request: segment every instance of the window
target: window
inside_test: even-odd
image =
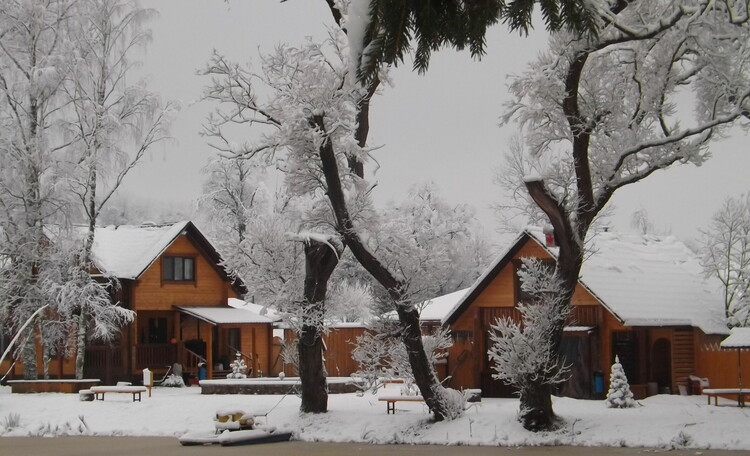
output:
[[[195,281],[194,266],[194,258],[190,257],[176,257],[168,256],[162,258],[162,278],[166,281]]]

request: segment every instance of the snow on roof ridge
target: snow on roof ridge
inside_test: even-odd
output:
[[[94,242],[92,249],[92,259],[97,268],[104,272],[123,279],[134,279],[140,276],[159,256],[185,229],[191,221],[182,221],[158,226],[126,225],[121,225],[114,229],[106,227],[97,227],[95,231]]]
[[[607,230],[594,233],[586,240],[591,253],[586,260],[581,271],[579,282],[614,315],[625,324],[636,326],[653,326],[655,321],[664,326],[691,325],[699,328],[708,334],[724,334],[728,333],[723,311],[723,305],[717,291],[712,291],[714,284],[703,277],[696,253],[673,235],[662,236],[649,234],[625,233]],[[490,274],[526,234],[537,242],[555,258],[558,249],[546,247],[541,227],[529,226],[520,233],[474,283],[470,289],[443,318],[441,322],[446,323],[451,317],[487,278]]]

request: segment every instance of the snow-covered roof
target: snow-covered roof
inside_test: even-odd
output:
[[[420,320],[424,321],[429,320],[442,320],[466,294],[469,288],[465,288],[460,290],[426,301],[420,313]]]
[[[704,279],[697,255],[684,244],[672,236],[661,237],[649,235],[623,234],[604,232],[593,237],[588,247],[592,253],[584,262],[581,272],[581,281],[627,326],[672,326],[687,325],[697,327],[707,334],[726,334],[728,330],[724,316],[724,307],[718,284]]]
[[[250,311],[255,313],[261,316],[264,316],[274,322],[281,320],[281,317],[275,310],[262,305],[250,302],[235,298],[228,298],[228,305],[233,308],[242,309]]]
[[[737,327],[731,329],[729,336],[720,343],[720,347],[723,349],[738,348],[750,348],[750,328],[744,327]]]
[[[274,323],[272,319],[247,309],[230,307],[210,307],[188,306],[176,306],[177,309],[182,312],[215,325],[224,324]]]
[[[92,260],[98,269],[107,274],[123,279],[135,279],[141,275],[174,240],[185,229],[189,222],[184,221],[166,225],[132,225],[96,227],[92,249]]]
[[[695,326],[709,334],[727,334],[728,330],[724,316],[723,304],[718,284],[704,278],[697,256],[684,244],[672,236],[661,237],[657,236],[601,232],[592,237],[586,246],[590,253],[582,267],[580,281],[602,304],[626,326]],[[542,229],[529,229],[520,235],[512,246],[490,267],[485,275],[477,281],[465,297],[470,298],[476,287],[486,286],[487,276],[516,249],[518,243],[528,236],[546,249],[552,256],[556,256],[558,249],[545,247]],[[446,320],[463,305],[463,298],[442,321]]]

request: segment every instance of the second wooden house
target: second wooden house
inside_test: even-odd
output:
[[[675,392],[689,388],[689,375],[710,376],[710,353],[703,349],[715,345],[728,333],[720,290],[704,282],[696,255],[675,238],[618,234],[601,232],[589,242],[590,255],[585,261],[572,303],[573,312],[563,337],[562,355],[571,368],[571,379],[561,387],[560,394],[580,398],[598,397],[606,392],[611,366],[616,355],[620,359],[634,392],[640,397],[659,392]],[[454,342],[448,357],[449,386],[456,388],[480,388],[484,396],[510,396],[514,391],[491,377],[494,373],[487,355],[491,326],[498,318],[505,317],[520,321],[517,305],[525,299],[518,274],[522,258],[537,258],[554,263],[558,250],[540,231],[526,230],[512,244],[468,290],[454,295],[454,302],[441,321],[450,328]]]

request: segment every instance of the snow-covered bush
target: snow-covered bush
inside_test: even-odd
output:
[[[242,354],[238,351],[235,358],[230,365],[232,372],[227,375],[227,378],[232,379],[242,379],[246,378],[247,366],[245,362],[242,358]]]
[[[610,386],[605,403],[608,408],[631,408],[637,405],[629,386],[627,378],[623,368],[619,361],[619,357],[616,355],[614,364],[612,365],[610,379]]]
[[[280,352],[282,361],[285,366],[287,365],[292,366],[295,376],[299,371],[299,351],[297,346],[298,342],[298,339],[294,339],[292,340],[283,340],[281,343],[281,348]]]
[[[404,379],[404,394],[417,394],[412,389],[414,380],[407,352],[398,338],[397,322],[391,321],[384,321],[371,331],[357,337],[354,350],[352,352],[352,357],[359,366],[359,370],[352,375],[363,380],[363,390],[375,392],[380,387],[380,378],[395,378]],[[423,336],[423,344],[432,366],[446,355],[445,350],[453,344],[448,330],[442,328],[433,334]]]
[[[10,413],[3,419],[2,426],[5,430],[5,431],[9,431],[15,428],[20,426],[21,420],[20,414],[16,413]]]
[[[161,386],[168,387],[184,387],[186,386],[182,377],[174,374],[170,374],[162,381]]]
[[[551,335],[556,328],[561,328],[569,314],[569,308],[561,297],[560,290],[562,285],[554,270],[547,264],[537,259],[524,259],[522,267],[518,273],[522,281],[521,286],[532,298],[530,302],[518,304],[518,308],[522,317],[521,321],[515,321],[509,318],[499,318],[493,326],[490,335],[492,345],[488,352],[495,373],[493,377],[517,388],[523,404],[526,398],[533,396],[540,385],[549,388],[566,380],[568,369],[560,361]],[[525,423],[535,420],[530,408],[521,408],[521,420]]]

